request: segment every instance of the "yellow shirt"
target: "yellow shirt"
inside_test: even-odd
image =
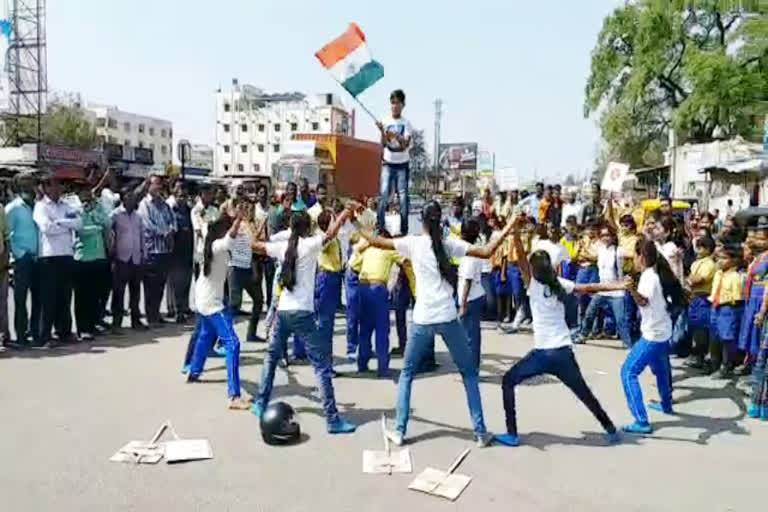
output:
[[[710,302],[715,306],[730,304],[735,304],[743,300],[743,276],[734,268],[726,270],[718,269],[714,275],[712,283],[712,291],[710,297]]]
[[[569,241],[567,237],[563,236],[560,241],[560,242],[566,249],[571,260],[574,260],[576,256],[576,248],[577,240],[573,240]]]
[[[318,267],[320,271],[329,272],[340,272],[342,268],[341,249],[338,239],[332,239],[323,249],[318,258]]]
[[[369,247],[362,255],[362,264],[360,272],[360,280],[387,283],[389,279],[390,272],[392,265],[396,263],[401,264],[406,260],[397,251],[391,250],[386,250],[374,247]]]
[[[362,263],[362,254],[364,250],[368,247],[368,243],[365,239],[361,239],[353,246],[353,250],[348,263],[350,267],[354,272],[359,273],[361,269]]]
[[[695,260],[692,264],[689,279],[700,281],[690,289],[693,295],[711,295],[713,280],[717,270],[716,265],[712,257],[708,256],[703,258]]]
[[[578,263],[582,266],[597,266],[597,240],[593,240],[586,237],[583,237],[576,242],[576,251],[579,256],[578,259]]]
[[[412,265],[410,261],[406,260],[401,266],[402,269],[405,273],[409,286],[411,293],[414,298],[416,297],[416,283],[415,276]]]
[[[513,240],[509,238],[505,239],[501,246],[506,248],[507,260],[512,264],[517,264],[522,258],[526,258],[528,253],[530,255],[532,244],[532,236],[528,233],[525,232],[520,234],[521,241],[525,254],[521,255],[517,253]]]
[[[625,274],[631,274],[635,273],[634,264],[634,257],[636,253],[636,247],[638,239],[638,234],[619,234],[618,240],[619,242],[619,246],[622,250],[624,254],[623,263],[623,267],[622,269]]]

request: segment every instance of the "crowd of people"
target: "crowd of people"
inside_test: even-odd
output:
[[[477,444],[518,445],[515,386],[540,373],[552,374],[568,386],[602,424],[609,442],[618,441],[618,431],[583,378],[572,347],[595,339],[618,338],[629,353],[619,373],[634,421],[623,428],[630,433],[652,432],[637,378],[649,366],[656,376],[660,400],[649,405],[663,413],[673,414],[671,356],[684,357],[689,368],[723,379],[752,375],[750,416],[768,420],[768,383],[765,370],[768,342],[763,327],[768,308],[768,218],[741,227],[729,212],[723,217],[662,197],[653,208],[603,193],[595,182],[583,202],[575,191],[537,183],[532,191],[483,192],[478,198],[455,197],[448,206],[432,200],[421,211],[422,233],[409,235],[407,161],[410,127],[401,115],[405,94],[393,92],[393,117],[380,125],[383,146],[391,148],[381,197],[346,200],[331,197],[322,182],[312,190],[306,178],[290,184],[278,196],[265,184],[232,182],[229,189],[200,185],[192,195],[187,183],[153,176],[138,185],[121,187],[112,172],[77,186],[66,195],[56,177],[21,174],[14,179],[15,198],[4,207],[0,301],[8,298],[9,264],[13,270],[15,341],[10,338],[6,303],[0,303],[0,332],[5,346],[15,348],[48,347],[93,340],[95,336],[123,334],[127,286],[131,328],[142,332],[170,322],[195,322],[181,369],[191,383],[199,380],[209,356],[226,358],[228,407],[261,415],[270,402],[277,365],[308,361],[314,368],[330,433],[351,433],[356,426],[339,416],[334,396],[332,348],[335,318],[340,310],[346,315],[346,356],[359,372],[368,373],[375,355],[377,378],[389,378],[391,357],[404,357],[397,390],[395,429],[387,434],[396,445],[405,442],[414,374],[435,370],[434,338],[441,336],[462,377]],[[483,358],[481,320],[495,321],[502,334],[533,329],[533,350],[504,374],[502,386],[507,432],[494,437],[486,431],[477,377]],[[237,316],[247,315],[246,342],[268,343],[258,396],[246,397],[239,383],[240,341],[234,327]],[[390,310],[394,310],[398,345],[390,349]],[[252,311],[242,311],[244,291],[251,297]],[[71,314],[74,290],[74,330]]]

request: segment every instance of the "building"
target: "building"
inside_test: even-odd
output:
[[[219,91],[216,95],[216,116],[214,160],[215,174],[221,176],[246,173],[263,176],[271,175],[272,165],[280,159],[284,144],[296,133],[309,133],[354,135],[354,112],[346,109],[336,94],[321,94],[309,96],[297,92],[271,94],[251,85],[241,85],[234,78],[231,90],[227,92]]]
[[[171,121],[156,118],[122,111],[114,106],[96,104],[88,102],[86,106],[82,107],[85,114],[94,124],[102,144],[114,144],[133,147],[142,149],[146,148],[152,151],[154,164],[167,165],[171,163],[173,130]]]

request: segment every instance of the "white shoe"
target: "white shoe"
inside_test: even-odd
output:
[[[385,430],[385,434],[389,441],[398,446],[402,446],[405,442],[403,434],[397,431],[388,430]]]
[[[476,444],[476,448],[484,448],[490,446],[493,442],[494,436],[491,432],[487,432],[483,434],[479,434],[475,436]]]

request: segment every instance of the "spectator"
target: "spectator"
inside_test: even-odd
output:
[[[171,261],[171,254],[173,247],[174,235],[177,229],[175,217],[167,203],[163,200],[162,193],[163,186],[159,177],[153,177],[150,183],[148,195],[139,203],[138,212],[143,222],[146,259],[144,263],[143,276],[145,304],[145,312],[149,325],[158,326],[166,322],[160,317],[160,307]]]
[[[174,235],[174,239],[170,262],[169,278],[174,295],[174,301],[177,323],[184,323],[190,314],[189,299],[191,283],[194,246],[194,236],[192,226],[191,212],[188,201],[187,188],[183,181],[176,181],[173,190],[174,205],[171,207],[175,218],[177,229]]]
[[[136,210],[137,206],[136,196],[126,189],[123,193],[122,205],[115,209],[111,215],[112,225],[114,271],[113,276],[112,310],[113,316],[113,329],[116,334],[121,334],[124,305],[125,286],[129,286],[129,299],[132,329],[143,330],[147,328],[140,320],[139,299],[141,291],[141,284],[142,266],[145,259],[145,233],[142,219]]]
[[[82,220],[79,213],[70,205],[61,200],[61,186],[59,180],[51,175],[43,180],[43,199],[37,202],[34,209],[33,217],[40,231],[39,271],[40,271],[42,301],[41,322],[38,344],[48,344],[53,347],[61,343],[70,343],[76,341],[72,334],[72,323],[70,307],[72,295],[72,279],[74,263],[72,242],[75,232],[82,227]],[[58,343],[51,341],[51,330],[55,323]]]
[[[197,279],[203,259],[203,255],[204,241],[207,230],[207,226],[218,219],[220,214],[218,209],[214,203],[214,189],[206,185],[201,188],[199,198],[191,212],[191,220],[194,233],[194,264],[193,266],[195,279]]]
[[[14,323],[18,346],[22,348],[29,346],[30,338],[34,345],[39,345],[41,300],[38,262],[39,232],[33,217],[33,212],[35,197],[35,182],[31,174],[18,174],[14,180],[18,196],[5,207],[5,237],[9,242],[14,261]],[[27,313],[27,295],[31,295],[31,315]]]

